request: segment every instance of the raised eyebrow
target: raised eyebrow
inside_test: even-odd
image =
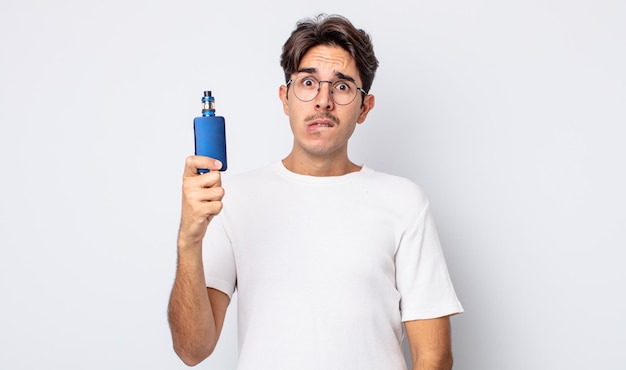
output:
[[[297,73],[304,73],[315,74],[317,71],[317,69],[312,67],[307,67],[309,68],[302,68],[297,71]]]
[[[356,80],[352,77],[348,75],[346,75],[341,72],[335,72],[335,76],[339,79],[347,80],[356,83]],[[302,73],[315,74],[317,73],[317,69],[313,67],[305,67],[307,68],[302,68],[297,71],[297,73]]]
[[[356,83],[356,80],[352,77],[348,75],[346,75],[340,72],[336,72],[335,75],[338,79],[342,79],[350,81]]]

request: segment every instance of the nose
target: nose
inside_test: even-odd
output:
[[[334,103],[331,90],[332,88],[332,81],[319,81],[318,92],[316,99],[316,108],[332,109]],[[322,83],[328,83],[328,88],[322,88]]]

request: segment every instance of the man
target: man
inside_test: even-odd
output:
[[[183,182],[182,214],[178,240],[178,267],[169,307],[169,317],[175,351],[187,365],[195,365],[208,356],[216,345],[230,299],[236,288],[238,296],[239,369],[377,369],[406,369],[401,349],[403,323],[412,353],[414,369],[450,369],[452,365],[449,316],[463,311],[452,286],[426,199],[419,187],[406,179],[381,173],[349,161],[347,143],[357,124],[363,123],[375,104],[374,96],[368,93],[378,64],[369,36],[338,15],[300,21],[283,48],[281,62],[287,82],[278,91],[294,137],[292,150],[283,160],[268,167],[231,178],[225,198],[219,171],[222,164],[207,157],[187,157]],[[198,168],[210,168],[210,172],[199,175]]]

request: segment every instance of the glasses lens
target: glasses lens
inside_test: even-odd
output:
[[[354,82],[347,80],[338,80],[333,82],[326,81],[322,81],[330,84],[330,91],[332,99],[336,104],[343,105],[351,104],[358,92],[358,88]],[[321,87],[321,83],[313,77],[307,76],[296,78],[293,84],[293,92],[299,100],[306,102],[312,101],[317,95]]]
[[[335,103],[341,105],[345,105],[351,103],[355,97],[357,93],[357,89],[356,85],[352,82],[347,80],[336,80],[332,85],[332,93],[333,99]]]
[[[294,83],[293,88],[294,93],[299,100],[306,102],[313,100],[316,96],[319,89],[319,85],[318,81],[311,77],[301,77],[296,79]]]

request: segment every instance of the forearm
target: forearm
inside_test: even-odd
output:
[[[177,270],[168,308],[168,315],[175,351],[184,362],[189,365],[195,365],[207,357],[213,351],[219,334],[208,295],[204,277],[204,272],[202,262],[201,246],[190,247],[179,241]]]
[[[221,186],[221,176],[218,170],[223,166],[220,162],[207,157],[191,156],[186,159],[183,177],[181,221],[178,237],[178,258],[176,274],[168,309],[168,317],[175,351],[187,365],[195,365],[211,354],[217,342],[230,298],[225,294],[206,287],[202,257],[202,242],[210,220],[221,211],[224,190]],[[209,169],[208,173],[198,174],[200,168]]]

